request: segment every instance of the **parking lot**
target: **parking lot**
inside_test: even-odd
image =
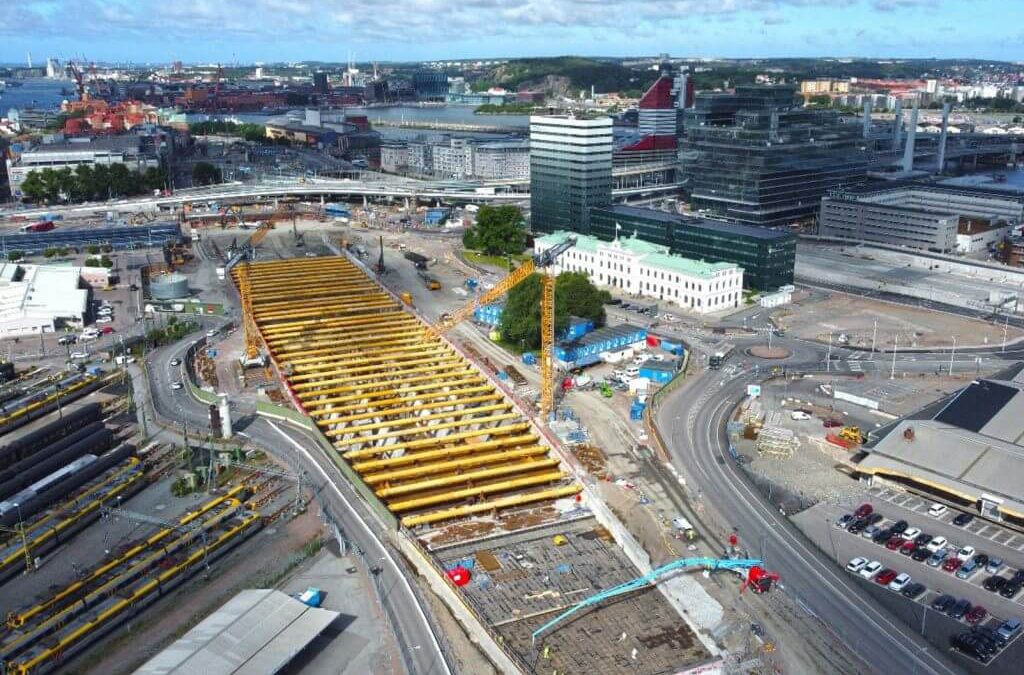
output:
[[[986,608],[987,616],[978,624],[996,629],[1007,618],[1024,618],[1024,592],[1017,592],[1012,599],[984,589],[983,583],[992,575],[979,567],[965,579],[958,578],[954,571],[946,571],[941,564],[934,567],[876,543],[870,539],[835,526],[836,520],[856,509],[857,504],[840,507],[821,503],[794,518],[825,552],[831,553],[844,568],[853,558],[860,557],[881,563],[881,568],[909,574],[914,582],[923,583],[927,590],[914,600],[891,593],[894,602],[919,603],[923,608],[921,623],[923,631],[928,621],[942,614],[930,608],[933,602],[943,594]],[[910,525],[933,537],[941,536],[948,540],[946,547],[952,558],[962,547],[973,546],[978,554],[1002,558],[1004,562],[996,574],[1007,579],[1023,566],[1024,556],[1016,546],[1021,538],[1000,527],[974,519],[967,527],[958,527],[951,522],[960,513],[951,508],[938,519],[927,514],[931,502],[898,491],[876,492],[884,495],[892,501],[870,500],[876,511],[884,516],[877,526],[885,529],[898,520],[906,520]],[[999,654],[992,663],[999,663],[1009,648]],[[961,620],[962,630],[969,630],[969,625]]]

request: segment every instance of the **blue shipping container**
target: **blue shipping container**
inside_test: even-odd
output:
[[[498,304],[491,304],[478,306],[474,311],[474,318],[477,322],[486,324],[491,326],[495,326],[499,324],[503,310],[503,306]]]
[[[652,383],[663,384],[669,381],[675,376],[676,368],[674,363],[667,363],[649,362],[640,366],[639,371],[640,377],[644,377],[650,379]]]
[[[524,352],[522,356],[522,360],[524,364],[532,366],[537,364],[537,360],[536,355],[531,352]]]

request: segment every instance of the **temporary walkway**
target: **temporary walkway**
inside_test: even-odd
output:
[[[523,505],[533,505],[576,494],[580,489],[561,469],[520,411],[463,357],[441,338],[427,336],[424,325],[345,257],[260,262],[248,266],[254,319],[266,346],[286,379],[290,393],[383,503],[409,527],[446,521]]]

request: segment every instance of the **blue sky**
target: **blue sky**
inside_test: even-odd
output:
[[[37,63],[49,56],[137,62],[235,62],[311,60],[344,61],[350,50],[358,61],[418,60],[560,55],[565,54],[624,56],[668,53],[674,56],[717,57],[800,56],[949,57],[1024,60],[1024,24],[1011,19],[1007,10],[1024,5],[1023,0],[304,0],[10,0],[0,19],[0,62],[24,62],[28,50]]]

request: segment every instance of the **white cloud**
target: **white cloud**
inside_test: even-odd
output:
[[[761,13],[773,15],[790,8],[869,4],[875,8],[888,11],[918,4],[919,0],[670,0],[655,3],[648,0],[393,0],[220,0],[22,0],[5,9],[0,34],[19,37],[87,39],[93,38],[202,40],[215,43],[242,38],[286,42],[335,42],[340,45],[384,41],[407,43],[440,42],[471,39],[484,41],[491,37],[549,34],[555,39],[569,29],[609,28],[628,40],[631,28],[645,22],[663,26],[667,36],[678,23],[705,18]]]

